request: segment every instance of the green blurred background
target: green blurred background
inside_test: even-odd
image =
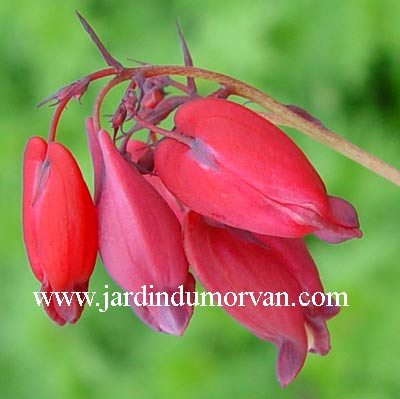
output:
[[[20,218],[21,160],[24,144],[29,135],[46,133],[51,112],[50,108],[34,109],[36,103],[62,86],[104,65],[72,12],[79,9],[89,20],[114,55],[124,62],[129,57],[161,64],[181,64],[181,56],[175,29],[176,17],[180,21],[196,65],[228,74],[250,83],[283,102],[301,106],[320,119],[330,128],[370,152],[400,168],[400,2],[395,0],[277,1],[214,0],[186,1],[141,0],[97,1],[14,0],[0,2],[0,132],[1,215],[0,344],[0,398],[177,398],[356,398],[383,399],[400,397],[400,347],[399,188],[297,132],[288,132],[305,151],[325,181],[331,194],[345,197],[357,206],[365,238],[334,246],[310,238],[311,251],[318,265],[327,291],[347,291],[350,306],[329,323],[332,341],[332,352],[326,357],[309,355],[302,372],[290,386],[282,390],[276,381],[274,365],[276,352],[272,344],[258,340],[218,309],[198,308],[184,337],[180,338],[157,334],[139,322],[127,307],[101,314],[94,308],[87,308],[77,325],[60,328],[53,324],[35,304],[32,292],[40,287],[29,269],[21,239]],[[83,128],[84,117],[90,113],[92,100],[99,87],[95,85],[83,99],[83,106],[73,102],[63,117],[58,136],[76,155],[88,179],[92,179]],[[104,292],[104,283],[117,290],[99,263],[91,282],[91,290]]]

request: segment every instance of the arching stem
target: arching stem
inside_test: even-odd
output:
[[[303,117],[286,106],[280,103],[261,91],[243,82],[223,74],[191,66],[142,66],[134,68],[126,68],[118,73],[113,67],[96,72],[97,76],[103,77],[115,74],[115,78],[108,83],[99,94],[94,107],[94,121],[96,130],[101,129],[100,118],[100,109],[104,98],[111,88],[124,81],[129,80],[136,74],[141,73],[146,78],[158,76],[169,76],[174,75],[187,76],[212,81],[229,89],[230,94],[243,97],[257,104],[276,115],[282,122],[291,126],[321,143],[383,177],[396,185],[400,186],[400,171],[358,147],[331,131]],[[50,129],[49,138],[54,137],[59,117],[68,100],[64,103],[60,103]]]
[[[58,104],[52,118],[49,129],[48,136],[48,141],[50,144],[50,142],[55,140],[57,128],[61,115],[69,101],[69,98],[68,98]]]
[[[107,95],[113,87],[124,81],[128,80],[127,78],[121,79],[121,76],[117,75],[104,86],[98,95],[95,102],[93,112],[93,118],[94,128],[97,133],[101,128],[100,115],[100,113],[101,107],[104,100]]]
[[[393,183],[400,186],[400,171],[358,147],[329,130],[310,121],[290,109],[259,90],[245,83],[226,75],[199,68],[187,66],[144,66],[146,67],[128,68],[123,71],[120,76],[125,80],[139,71],[146,77],[169,75],[175,75],[188,76],[213,81],[223,86],[229,87],[231,93],[245,98],[250,100],[275,114],[290,125],[294,127],[301,132],[324,144],[330,148],[363,166]]]
[[[48,137],[48,141],[54,141],[56,136],[57,129],[60,118],[67,105],[71,99],[75,97],[79,97],[83,95],[84,91],[80,93],[79,92],[75,93],[73,89],[73,84],[62,89],[55,94],[49,97],[40,103],[39,106],[48,102],[54,99],[54,100],[58,101],[57,106],[52,118],[49,129]],[[75,83],[79,83],[81,81],[88,81],[87,85],[92,82],[99,79],[116,74],[115,68],[109,68],[97,71],[84,77]]]

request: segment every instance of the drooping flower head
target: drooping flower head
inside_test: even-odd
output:
[[[245,306],[224,304],[225,311],[257,337],[271,342],[278,348],[277,371],[279,382],[285,387],[300,372],[309,351],[323,355],[329,352],[330,344],[326,321],[338,313],[338,306],[257,306],[257,299],[245,293],[286,293],[294,304],[303,291],[311,295],[324,291],[315,265],[302,238],[311,233],[331,244],[361,237],[357,214],[353,206],[343,199],[328,195],[323,181],[302,151],[275,123],[333,136],[320,122],[298,107],[280,104],[247,85],[227,76],[195,68],[186,43],[178,26],[185,66],[151,66],[141,62],[138,68],[126,68],[109,53],[88,23],[78,14],[80,20],[107,64],[107,68],[92,73],[61,89],[41,103],[55,100],[57,106],[50,127],[48,143],[37,137],[30,139],[26,148],[24,162],[23,225],[28,255],[34,274],[42,284],[41,291],[86,291],[98,248],[106,270],[121,288],[133,294],[145,287],[153,293],[165,293],[169,299],[181,287],[188,296],[196,289],[189,265],[206,290],[223,294],[245,294]],[[77,165],[70,152],[55,140],[57,127],[61,115],[71,98],[81,98],[93,80],[114,76],[95,100],[93,117],[87,119],[86,128],[95,175],[94,204]],[[154,330],[175,335],[183,334],[194,312],[191,304],[153,306],[136,303],[131,295],[130,305],[139,318]],[[100,126],[103,100],[114,86],[125,81],[127,86],[110,120],[112,135]],[[60,325],[78,320],[82,311],[76,300],[69,306],[52,301],[45,311]],[[217,90],[202,98],[197,91],[195,76],[211,80],[221,85]],[[263,106],[269,113],[258,113],[227,99],[234,94]],[[144,128],[149,132],[146,140],[137,140],[136,133]],[[160,124],[173,114],[174,125],[167,128]],[[186,76],[186,83],[173,79],[174,74]]]

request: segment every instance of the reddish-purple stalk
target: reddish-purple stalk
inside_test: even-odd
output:
[[[130,76],[121,76],[125,69],[105,85],[99,93],[96,99],[94,107],[93,116],[94,127],[97,132],[101,129],[100,114],[101,107],[104,100],[108,93],[117,85],[125,81],[130,80],[135,76],[135,73]],[[190,145],[190,138],[181,133],[179,133],[160,128],[150,123],[136,115],[134,119],[141,127],[147,129],[160,135],[172,138],[176,140],[185,144]],[[132,134],[127,134],[124,139],[120,148],[120,152],[125,152],[127,142]]]
[[[50,142],[55,140],[56,134],[57,129],[60,118],[69,101],[74,97],[70,96],[57,101],[57,105],[56,110],[54,113],[50,124],[48,136],[48,141]],[[94,81],[105,77],[114,75],[116,72],[115,68],[107,68],[93,73],[86,76],[81,79],[87,79],[89,82],[89,84]],[[47,102],[47,100],[40,102],[39,106]],[[50,96],[48,101],[54,97]]]

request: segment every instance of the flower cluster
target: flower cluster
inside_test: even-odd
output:
[[[249,291],[288,292],[293,298],[305,290],[310,293],[323,292],[322,284],[303,237],[312,233],[326,242],[335,243],[361,236],[356,211],[346,200],[328,195],[323,182],[304,154],[286,134],[262,115],[228,99],[233,90],[225,86],[206,96],[198,95],[190,54],[180,33],[187,74],[186,85],[174,80],[160,68],[144,65],[137,68],[125,68],[111,57],[87,23],[79,17],[110,67],[90,75],[62,89],[48,99],[56,101],[57,107],[47,141],[37,137],[30,138],[25,149],[23,185],[23,222],[24,238],[31,267],[43,291],[86,291],[98,252],[110,276],[125,291],[139,291],[142,285],[153,286],[154,291],[174,293],[181,284],[188,293],[195,290],[195,280],[189,268],[206,290],[224,293]],[[309,351],[324,355],[331,349],[326,321],[338,313],[338,307],[255,307],[250,305],[223,308],[236,320],[258,337],[274,343],[278,349],[277,372],[280,383],[285,386],[298,374]],[[70,99],[81,97],[93,80],[111,75],[115,78],[103,89],[96,101],[94,114],[86,120],[86,132],[93,164],[95,181],[93,201],[72,154],[61,144],[55,141],[55,132],[61,113]],[[132,309],[140,319],[154,330],[175,335],[183,334],[193,313],[192,306],[137,307],[132,301]],[[129,84],[111,119],[112,134],[101,128],[99,114],[102,101],[112,87],[125,81]],[[45,308],[50,318],[60,325],[77,322],[84,308],[75,303],[68,307],[52,302]],[[170,130],[158,126],[171,112],[175,121]],[[135,133],[143,128],[149,132],[147,140],[136,140]],[[180,95],[167,94],[167,86],[181,91]]]

